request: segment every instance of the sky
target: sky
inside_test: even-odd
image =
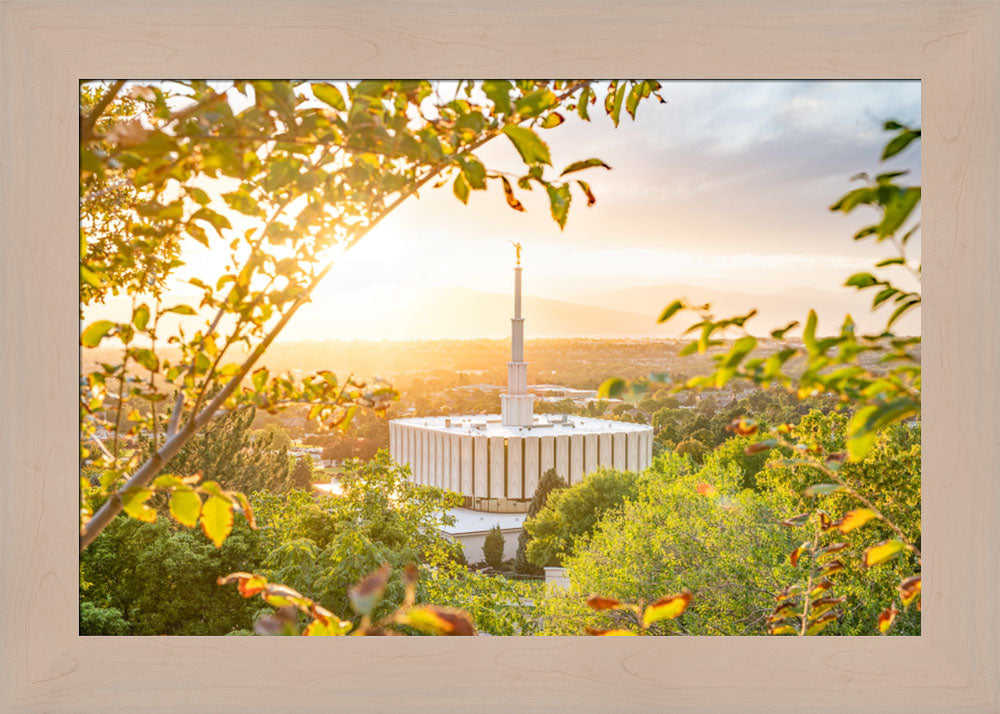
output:
[[[541,132],[557,169],[579,159],[598,157],[613,167],[577,174],[590,184],[598,202],[591,208],[577,192],[564,231],[550,218],[545,194],[519,191],[526,213],[509,210],[499,187],[472,193],[467,207],[456,201],[448,185],[409,200],[345,255],[339,257],[333,271],[288,326],[281,340],[498,336],[509,328],[491,309],[488,320],[476,320],[465,306],[493,303],[480,293],[510,296],[513,240],[523,243],[524,293],[539,300],[607,307],[653,318],[673,297],[724,297],[730,305],[759,296],[767,305],[784,301],[803,315],[811,307],[818,309],[821,332],[837,330],[846,308],[862,326],[873,328],[885,317],[869,315],[870,298],[840,287],[848,276],[893,253],[890,246],[851,240],[855,230],[872,222],[875,213],[864,207],[848,217],[827,207],[853,186],[850,178],[861,171],[910,170],[909,182],[920,183],[919,145],[884,164],[877,160],[888,136],[880,127],[888,119],[920,125],[920,87],[917,81],[664,81],[664,105],[651,100],[641,104],[635,123],[625,116],[617,130],[595,104],[589,124],[569,115],[564,125]],[[501,137],[480,152],[487,168],[520,169],[513,147]],[[185,255],[194,274],[215,271],[212,256],[196,248]],[[582,336],[608,336],[606,323],[599,334],[589,335],[583,313],[566,328]],[[919,314],[900,325],[903,332],[919,333]],[[760,330],[770,329],[767,318],[785,317],[762,312]],[[919,258],[919,238],[911,242],[910,254]],[[647,336],[658,334],[652,321]],[[531,336],[531,313],[525,331]]]

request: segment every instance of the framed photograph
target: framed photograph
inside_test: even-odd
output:
[[[335,2],[317,7],[215,4],[195,15],[176,9],[4,2],[3,423],[4,705],[11,710],[276,707],[580,710],[943,709],[994,711],[1000,706],[996,585],[996,321],[998,297],[996,131],[1000,7],[989,4],[633,4],[615,11],[556,3],[501,12],[437,2],[379,12]],[[260,635],[398,635],[360,639]]]

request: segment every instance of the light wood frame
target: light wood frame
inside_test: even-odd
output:
[[[2,128],[0,444],[2,449],[0,611],[0,710],[72,711],[389,710],[403,707],[464,711],[679,710],[998,711],[1000,448],[998,357],[1000,153],[1000,5],[996,2],[789,2],[785,1],[621,2],[559,0],[550,2],[275,0],[31,2],[2,1]],[[918,638],[437,638],[82,638],[77,636],[77,186],[77,83],[80,78],[569,76],[587,77],[730,78],[920,78],[923,92],[924,440],[924,634]]]

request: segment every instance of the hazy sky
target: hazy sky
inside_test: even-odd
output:
[[[489,292],[510,292],[513,239],[524,243],[525,293],[568,302],[591,301],[601,293],[634,287],[667,284],[709,288],[716,291],[801,295],[804,288],[837,292],[808,294],[812,304],[835,330],[843,314],[844,279],[892,252],[890,247],[852,241],[852,233],[875,217],[873,210],[859,209],[850,217],[829,212],[828,206],[851,187],[851,175],[905,167],[919,183],[919,147],[883,165],[877,160],[888,135],[880,129],[887,118],[918,126],[920,119],[920,85],[914,81],[665,81],[666,104],[649,101],[640,106],[636,123],[625,117],[616,130],[595,104],[590,124],[571,117],[560,127],[542,132],[557,170],[574,160],[598,156],[614,168],[577,174],[589,182],[598,200],[593,208],[576,192],[566,227],[562,232],[549,215],[546,196],[538,190],[518,193],[528,212],[518,214],[507,207],[499,187],[471,194],[468,207],[460,205],[447,186],[409,201],[341,259],[314,296],[287,327],[283,340],[414,335],[393,320],[393,305],[420,301],[427,291],[454,287]],[[481,151],[487,167],[519,169],[513,147],[501,137]],[[664,304],[632,304],[634,312],[656,314]],[[207,255],[190,252],[192,267],[209,264]],[[911,332],[919,331],[918,315],[904,326]],[[499,332],[491,326],[480,331],[484,336]],[[353,307],[350,318],[342,313],[346,304]],[[433,320],[421,329],[434,332]],[[919,240],[910,249],[918,257]],[[435,317],[446,325],[447,314]]]

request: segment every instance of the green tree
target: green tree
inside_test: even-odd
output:
[[[293,488],[304,490],[311,488],[314,478],[314,469],[312,457],[307,456],[301,456],[297,458],[291,475],[291,484]]]
[[[550,493],[546,504],[536,516],[525,521],[524,527],[531,536],[526,552],[528,561],[538,567],[561,565],[563,558],[571,552],[576,541],[590,533],[603,513],[620,505],[638,493],[638,476],[632,472],[620,472],[605,468],[600,468],[586,477],[582,482]]]
[[[484,561],[491,567],[498,570],[502,567],[505,541],[499,525],[495,525],[489,531],[484,539],[483,550]]]
[[[80,605],[80,616],[79,632],[80,636],[120,636],[129,634],[130,625],[124,618],[120,610],[112,607],[106,608],[99,607],[88,601],[82,601]]]
[[[556,490],[567,486],[566,480],[559,476],[554,469],[549,469],[543,473],[530,502],[525,518],[527,520],[534,518],[545,506],[551,493]],[[516,572],[537,575],[542,575],[543,569],[527,561],[527,546],[532,537],[526,528],[522,528],[518,537],[518,545],[514,563]]]
[[[761,633],[783,574],[791,571],[786,554],[795,546],[788,529],[778,524],[778,504],[752,491],[739,489],[740,474],[733,464],[711,462],[700,468],[692,466],[686,459],[670,454],[658,457],[639,483],[638,494],[615,509],[605,511],[595,524],[591,535],[563,560],[572,581],[568,591],[551,590],[543,606],[543,632],[547,634],[578,634],[586,625],[597,629],[625,627],[628,613],[616,610],[595,612],[583,602],[591,592],[623,601],[651,603],[665,593],[689,590],[693,595],[684,619],[653,626],[652,634],[744,635]]]
[[[374,80],[346,83],[259,80],[222,85],[199,80],[126,88],[124,81],[84,85],[80,129],[80,200],[88,206],[113,182],[130,187],[128,196],[110,209],[118,222],[113,243],[121,258],[107,261],[109,239],[98,219],[81,233],[81,303],[84,308],[110,288],[131,299],[131,314],[123,321],[99,320],[83,326],[80,342],[85,349],[112,348],[118,355],[101,361],[81,379],[81,460],[101,473],[96,484],[82,483],[80,549],[85,549],[122,509],[152,519],[156,512],[143,506],[156,490],[172,493],[182,486],[153,481],[176,454],[221,411],[253,407],[272,412],[297,404],[309,404],[308,417],[326,426],[346,427],[359,406],[383,410],[395,393],[385,385],[368,385],[323,371],[300,378],[272,373],[260,363],[265,352],[331,269],[334,261],[417,192],[449,184],[456,198],[466,204],[470,191],[498,187],[511,210],[526,210],[516,193],[538,187],[560,229],[566,224],[574,193],[597,200],[578,172],[608,166],[595,157],[572,161],[557,171],[541,133],[558,126],[572,110],[586,121],[600,90],[587,80],[459,81],[451,98],[432,82]],[[163,304],[163,287],[183,265],[173,247],[198,242],[229,257],[230,266],[222,275],[200,276],[187,281],[201,293],[198,305]],[[609,82],[602,107],[617,126],[623,109],[634,118],[638,105],[660,89],[656,81]],[[210,523],[229,519],[240,498],[208,483],[195,492]],[[488,168],[480,149],[498,139],[509,144],[523,164],[523,172],[511,173]],[[148,432],[155,448],[147,459],[135,461],[128,442]],[[168,331],[163,317],[180,318],[186,328]],[[144,269],[116,271],[119,262]]]

